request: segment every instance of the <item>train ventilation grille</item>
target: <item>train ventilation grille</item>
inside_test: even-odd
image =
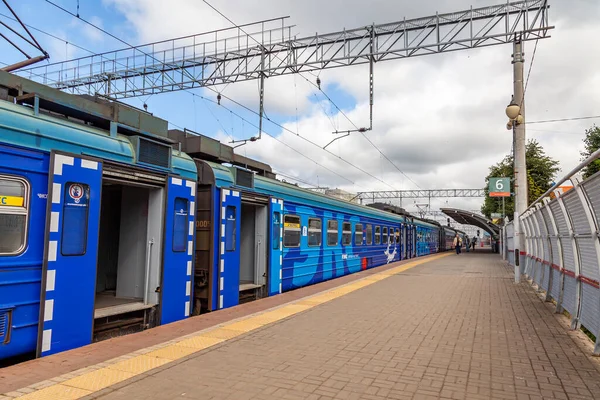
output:
[[[243,187],[252,188],[254,187],[254,174],[252,171],[246,170],[239,168],[234,168],[235,181],[235,185]]]
[[[0,312],[0,343],[4,343],[7,339],[8,338],[9,320],[9,311],[5,310],[1,311]]]
[[[171,164],[171,146],[169,145],[150,140],[146,138],[138,136],[133,136],[129,138],[135,146],[137,153],[137,161],[141,163],[152,165],[170,170]]]

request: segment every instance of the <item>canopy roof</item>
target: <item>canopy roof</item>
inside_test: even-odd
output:
[[[493,237],[497,237],[500,232],[500,227],[488,220],[484,217],[480,215],[473,213],[469,211],[456,209],[452,208],[441,208],[441,211],[448,216],[454,219],[458,223],[466,225],[471,225],[476,226],[484,230],[489,233]]]

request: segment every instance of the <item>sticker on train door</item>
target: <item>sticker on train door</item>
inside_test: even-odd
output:
[[[92,343],[97,266],[102,180],[102,162],[77,156],[53,152],[51,156],[49,176],[49,189],[47,206],[46,237],[42,281],[37,356],[46,356]]]
[[[271,296],[282,292],[282,282],[283,254],[282,247],[283,241],[282,234],[283,228],[282,224],[283,208],[283,200],[274,198],[271,198],[269,216],[270,214],[270,227],[269,231],[270,239],[270,257],[268,277],[268,294]]]
[[[194,238],[196,207],[196,182],[180,178],[169,176],[167,188],[164,253],[162,273],[160,313],[161,324],[165,324],[183,319],[190,316],[192,304]]]
[[[218,288],[218,309],[227,308],[239,304],[240,266],[240,234],[241,196],[239,191],[222,188],[220,193],[221,199],[219,239]]]

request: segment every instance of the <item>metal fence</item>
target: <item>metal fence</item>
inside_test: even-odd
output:
[[[525,256],[524,261],[524,273],[545,295],[547,301],[553,300],[556,304],[556,313],[562,313],[565,309],[571,317],[571,329],[578,329],[582,326],[596,336],[594,354],[600,356],[600,172],[584,181],[579,174],[569,177],[574,187],[566,192],[556,188],[550,197],[544,197],[534,203],[521,217]],[[503,250],[508,254],[508,262],[514,266],[514,253],[512,244],[513,224],[509,223],[504,229],[503,234],[506,238]]]

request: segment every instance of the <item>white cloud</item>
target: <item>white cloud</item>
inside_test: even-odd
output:
[[[501,160],[511,149],[512,134],[505,129],[506,119],[504,109],[512,92],[511,45],[505,45],[454,53],[379,63],[375,67],[374,130],[365,134],[401,169],[423,188],[449,188],[482,187],[489,166]],[[552,2],[551,21],[556,27],[551,38],[539,42],[528,87],[526,104],[528,121],[600,114],[600,89],[599,52],[591,50],[589,38],[597,37],[600,31],[596,22],[600,14],[600,6],[593,0],[573,2]],[[212,4],[238,24],[289,14],[296,33],[301,36],[391,21],[469,8],[471,0],[413,1],[406,0],[348,1],[263,1],[258,8],[255,2],[213,0]],[[391,188],[331,155],[267,123],[265,129],[304,154],[351,180],[353,184],[317,166],[292,150],[267,137],[259,142],[249,144],[237,150],[270,163],[276,169],[308,181],[355,191]],[[202,2],[187,0],[166,2],[159,0],[103,0],[124,14],[135,28],[138,42],[145,42],[229,27],[229,23]],[[333,138],[331,121],[319,105],[311,104],[313,90],[299,77],[288,76],[266,80],[266,112],[289,115],[286,127],[295,132],[298,112],[298,133],[322,146]],[[528,137],[537,139],[549,155],[559,160],[565,173],[578,163],[583,132],[593,121],[554,124],[528,125]],[[397,169],[381,157],[360,134],[354,133],[330,146],[331,151],[398,189],[414,187]],[[357,106],[346,113],[359,127],[368,125],[368,79],[366,66],[324,70],[320,77],[327,85],[336,84],[356,100]],[[257,81],[229,85],[225,91],[227,95],[253,108],[258,109]],[[479,207],[480,199],[448,199],[448,206],[471,209]],[[533,54],[534,42],[525,44],[526,74]],[[352,126],[339,114],[334,117],[342,130]],[[474,6],[488,5],[489,1],[476,0]]]

